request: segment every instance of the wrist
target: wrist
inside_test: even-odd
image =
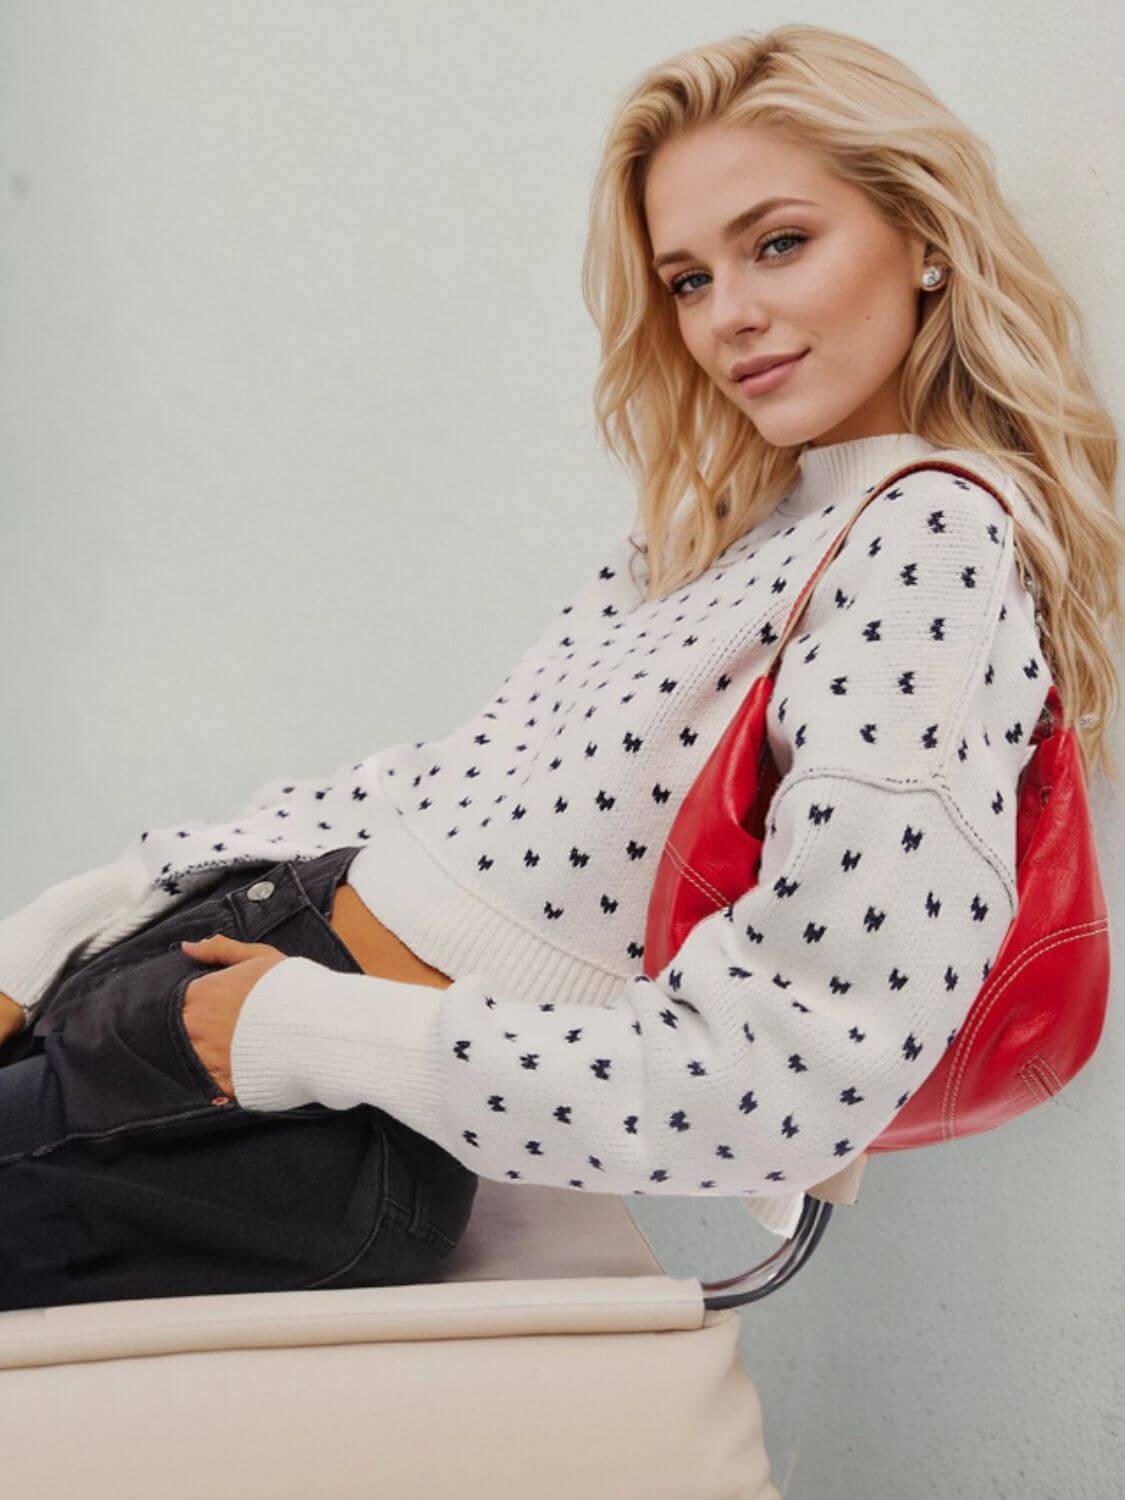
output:
[[[0,991],[0,1035],[7,1036],[23,1029],[28,1022],[29,1018],[25,1008],[9,996]]]

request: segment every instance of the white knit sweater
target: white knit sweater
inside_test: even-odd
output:
[[[32,1009],[69,953],[96,954],[243,861],[306,859],[341,845],[362,844],[348,878],[366,905],[424,960],[455,979],[448,990],[332,971],[300,956],[284,959],[258,980],[241,1009],[231,1053],[235,1096],[248,1109],[377,1104],[484,1177],[622,1194],[745,1195],[768,1228],[791,1232],[806,1188],[834,1174],[881,1133],[941,1059],[991,966],[1014,912],[1016,786],[1051,678],[1014,562],[1012,521],[985,489],[940,471],[915,473],[870,503],[819,583],[781,663],[768,711],[769,743],[783,778],[773,800],[757,886],[700,923],[654,981],[642,975],[645,916],[653,875],[678,805],[768,658],[796,595],[866,490],[899,465],[938,450],[907,433],[805,449],[799,483],[765,522],[730,546],[696,582],[650,604],[643,599],[644,559],[622,538],[598,573],[557,613],[481,710],[441,740],[401,743],[321,777],[271,780],[229,823],[189,822],[143,833],[112,863],[60,884],[0,924],[0,989]],[[1019,515],[1023,495],[981,460]]]

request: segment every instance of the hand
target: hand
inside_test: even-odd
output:
[[[231,1045],[241,1008],[254,985],[263,974],[287,956],[275,947],[264,943],[248,943],[223,935],[214,935],[206,939],[182,942],[181,946],[186,955],[201,962],[226,965],[223,971],[201,976],[191,981],[184,991],[183,1017],[188,1037],[202,1064],[229,1097],[235,1099],[231,1074]]]
[[[26,1022],[26,1012],[15,1000],[0,991],[0,1045],[24,1029]]]

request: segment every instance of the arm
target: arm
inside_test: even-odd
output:
[[[231,1050],[235,1093],[244,1107],[279,1110],[315,1100],[340,1109],[375,1102],[481,1175],[610,1192],[789,1194],[829,1177],[881,1132],[939,1060],[987,972],[1013,914],[1005,882],[949,815],[939,788],[901,788],[812,772],[792,779],[775,800],[758,886],[695,926],[673,961],[653,980],[633,976],[609,1006],[537,1005],[497,990],[484,973],[461,976],[444,992],[370,976],[335,973],[303,958],[287,958],[259,979],[243,1006]]]
[[[177,830],[177,868],[187,875],[165,876],[158,859],[145,852],[146,833],[131,842],[118,859],[53,887],[0,924],[0,1042],[29,1022],[39,1002],[72,954],[93,957],[220,876],[223,870],[251,858],[279,860],[313,852],[329,836],[347,842],[355,825],[353,772],[363,767],[365,774],[364,796],[372,794],[377,783],[375,764],[384,751],[361,762],[346,761],[327,776],[277,776],[261,785],[227,823],[183,822]],[[599,579],[621,569],[622,598],[634,597],[636,585],[625,566],[633,555],[627,539],[618,539],[598,574]],[[555,612],[547,629],[553,630],[559,618],[582,606],[590,586],[588,582],[565,608]],[[288,839],[278,838],[278,829],[289,832]]]
[[[173,893],[158,888],[143,859],[143,836],[132,839],[115,860],[61,881],[0,922],[0,1042],[32,1023],[40,1001],[75,952],[91,958],[177,904],[188,888]],[[236,815],[236,819],[272,805],[284,785],[296,789],[317,785],[317,778],[274,778],[260,786]],[[223,868],[217,865],[211,878],[219,879]],[[198,891],[200,881],[189,888]]]
[[[15,1025],[10,1007],[4,1007],[9,1036],[31,1022],[36,1005],[70,956],[98,933],[112,927],[129,911],[143,903],[148,878],[136,847],[132,843],[113,861],[55,884],[13,914],[0,921],[0,990],[5,998],[21,1012]]]
[[[27,1013],[17,1002],[8,995],[0,993],[0,1044],[19,1031],[24,1027]]]
[[[262,784],[227,824],[195,822],[181,824],[180,867],[192,870],[189,877],[164,880],[151,858],[146,866],[143,854],[144,835],[132,841],[117,860],[52,887],[34,901],[0,923],[0,1042],[30,1021],[41,998],[73,952],[91,958],[219,877],[224,868],[252,856],[281,860],[312,849],[306,836],[280,843],[276,831],[307,822],[306,814],[314,808],[318,830],[342,813],[341,822],[351,828],[352,793],[348,773],[365,764],[367,793],[376,785],[372,765],[377,756],[360,763],[348,760],[327,776],[298,777],[278,776]],[[564,608],[555,612],[541,634],[555,631],[559,619],[584,606],[593,583],[618,575],[623,602],[637,597],[644,559],[635,559],[628,537],[617,538],[594,579],[586,581]],[[334,788],[335,800],[321,801],[328,787]],[[293,814],[293,823],[276,822]]]
[[[790,1195],[832,1175],[877,1137],[937,1064],[990,969],[1015,909],[1015,786],[1048,681],[1014,566],[1010,520],[986,491],[933,471],[911,476],[869,506],[813,593],[806,632],[789,644],[769,707],[770,744],[783,775],[771,808],[758,886],[699,924],[657,977],[631,976],[608,1006],[542,1005],[498,989],[483,972],[460,976],[442,993],[366,975],[340,975],[302,958],[285,959],[260,978],[242,1007],[231,1050],[235,1092],[246,1108],[279,1109],[316,1100],[341,1109],[363,1101],[381,1106],[483,1176],[613,1192]]]

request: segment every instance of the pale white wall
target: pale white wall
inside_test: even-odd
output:
[[[137,828],[186,816],[219,818],[275,773],[313,774],[398,739],[438,736],[475,709],[632,515],[627,481],[596,447],[590,401],[597,348],[577,284],[590,180],[614,102],[642,69],[682,46],[795,18],[851,29],[904,57],[995,147],[1002,184],[1087,313],[1095,378],[1118,410],[1125,382],[1120,251],[1123,240],[1123,23],[1115,5],[854,0],[852,6],[707,3],[385,4],[321,0],[3,0],[0,12],[0,510],[3,739],[0,910],[13,910],[48,884],[114,856]],[[1098,1055],[1060,1099],[990,1137],[871,1162],[858,1206],[841,1210],[797,1281],[745,1313],[744,1356],[762,1392],[775,1477],[791,1500],[1103,1497],[1122,1489],[1123,1300],[1121,1021],[1114,1012]],[[717,1278],[777,1247],[736,1203],[654,1199],[630,1204],[674,1273]],[[1120,914],[1121,791],[1102,786],[1095,802],[1110,898]]]

